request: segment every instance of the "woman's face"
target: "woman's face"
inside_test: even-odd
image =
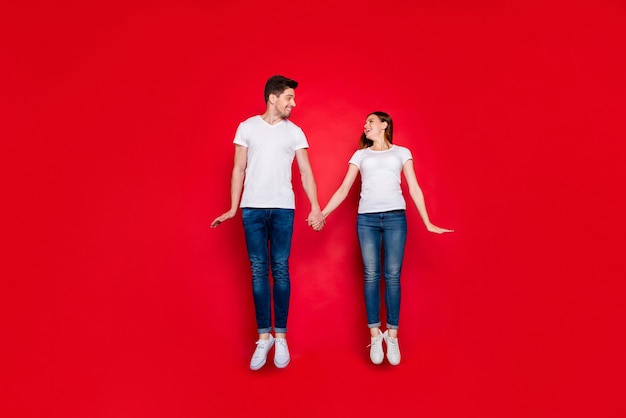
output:
[[[387,126],[387,122],[382,121],[377,115],[371,114],[366,119],[364,126],[364,131],[366,138],[372,140],[380,138],[384,138],[384,131]]]

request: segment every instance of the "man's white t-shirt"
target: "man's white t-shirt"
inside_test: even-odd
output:
[[[296,150],[310,147],[301,128],[288,120],[284,119],[273,126],[269,124],[258,115],[246,120],[239,125],[235,135],[234,143],[248,148],[247,153],[247,162],[243,192],[240,204],[241,208],[276,208],[295,209],[295,199],[292,184],[292,166]]]
[[[355,165],[359,168],[361,176],[361,189],[358,213],[372,213],[406,209],[406,203],[403,197],[401,187],[401,174],[404,163],[412,158],[412,154],[408,148],[396,145],[392,145],[391,149],[380,151],[374,151],[369,148],[357,150],[348,162]]]

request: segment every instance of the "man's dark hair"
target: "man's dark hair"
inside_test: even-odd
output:
[[[268,79],[266,83],[264,93],[265,101],[267,104],[270,94],[275,94],[273,95],[279,96],[288,88],[296,89],[298,85],[298,82],[285,77],[280,75],[274,75]]]

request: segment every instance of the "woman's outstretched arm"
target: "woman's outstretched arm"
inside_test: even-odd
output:
[[[413,160],[407,160],[403,166],[403,173],[407,183],[410,195],[417,208],[419,214],[424,224],[429,232],[440,234],[448,232],[453,232],[453,230],[442,228],[432,224],[429,218],[425,203],[424,195],[418,183],[414,169]]]

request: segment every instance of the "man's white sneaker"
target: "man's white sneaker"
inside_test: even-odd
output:
[[[269,351],[274,344],[274,338],[270,333],[269,339],[265,340],[259,339],[256,343],[257,346],[250,362],[250,368],[253,370],[257,370],[264,366],[266,362],[266,358]]]
[[[376,337],[371,337],[371,342],[369,346],[370,348],[370,357],[371,361],[375,364],[381,364],[384,358],[384,355],[382,347],[382,342],[384,337],[383,333],[378,330],[380,334]]]
[[[391,365],[397,365],[400,363],[401,359],[400,351],[399,347],[398,338],[393,338],[388,335],[388,331],[387,329],[383,335],[387,346],[387,359]]]
[[[274,363],[277,368],[285,368],[289,364],[290,360],[290,356],[288,347],[287,342],[285,338],[275,338],[275,352]]]

